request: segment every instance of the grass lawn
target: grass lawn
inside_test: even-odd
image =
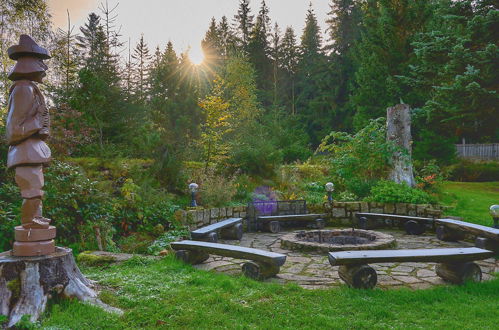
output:
[[[493,222],[489,212],[489,207],[494,204],[499,204],[499,182],[482,182],[478,183],[470,182],[445,182],[442,187],[442,191],[440,195],[440,201],[443,205],[447,205],[452,208],[445,212],[448,215],[458,216],[463,218],[463,220],[483,225],[491,226]]]
[[[100,297],[106,302],[123,309],[126,313],[121,317],[106,313],[97,308],[74,301],[62,301],[58,304],[52,304],[39,325],[43,327],[62,329],[184,328],[193,329],[232,328],[242,329],[257,328],[271,329],[288,328],[318,328],[339,329],[384,328],[498,329],[499,319],[499,277],[491,281],[480,283],[469,283],[463,286],[446,286],[425,290],[412,291],[408,289],[384,290],[357,290],[344,287],[312,291],[303,289],[295,285],[283,285],[257,282],[244,278],[196,270],[190,266],[184,265],[168,257],[162,260],[156,261],[134,258],[122,264],[103,268],[82,268],[85,273],[104,287]],[[444,203],[453,207],[447,214],[461,216],[465,220],[490,225],[488,208],[491,204],[499,203],[499,183],[459,183],[449,182],[444,184],[441,198]]]

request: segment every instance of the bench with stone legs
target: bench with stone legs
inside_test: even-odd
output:
[[[280,215],[264,216],[260,216],[256,219],[262,226],[265,229],[273,233],[278,233],[281,229],[281,222],[292,222],[309,223],[313,224],[315,228],[320,229],[324,228],[325,224],[324,218],[326,214],[298,214],[294,215]]]
[[[236,240],[241,240],[243,235],[243,231],[242,218],[230,218],[192,231],[191,232],[191,238],[195,240],[211,242],[218,242],[218,231],[223,239]]]
[[[472,234],[476,237],[475,244],[478,247],[494,251],[499,254],[499,229],[471,223],[452,219],[435,219],[436,227],[436,234],[438,239],[445,241],[458,241],[464,239],[466,233]]]
[[[375,269],[367,264],[372,263],[413,262],[436,262],[436,273],[443,279],[456,284],[460,284],[466,281],[481,281],[482,275],[480,267],[472,261],[486,259],[491,257],[495,254],[491,251],[474,247],[468,248],[417,249],[393,250],[377,250],[355,251],[329,252],[329,261],[332,266],[340,265],[338,272],[341,279],[351,287],[358,288],[373,288],[377,282],[377,274]]]
[[[432,218],[417,217],[402,215],[387,214],[371,213],[355,213],[358,220],[359,227],[362,229],[368,229],[372,227],[374,222],[379,219],[385,219],[402,222],[404,223],[404,227],[407,233],[411,235],[420,235],[424,233],[427,225],[434,225],[434,219]]]
[[[184,240],[184,241],[171,243],[171,247],[176,251],[175,255],[179,259],[187,263],[194,264],[198,264],[207,260],[210,254],[241,259],[252,260],[243,264],[242,269],[243,274],[248,277],[259,280],[274,276],[279,273],[281,266],[286,262],[286,256],[282,254],[256,249],[232,245],[199,241]]]

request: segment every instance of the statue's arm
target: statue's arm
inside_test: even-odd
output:
[[[7,140],[9,145],[17,144],[37,133],[43,127],[43,123],[41,122],[37,107],[35,103],[35,95],[33,87],[28,85],[21,85],[14,88],[10,96],[10,106],[6,124],[7,128]]]

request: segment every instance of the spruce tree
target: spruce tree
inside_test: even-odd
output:
[[[291,115],[296,114],[295,86],[296,74],[299,57],[299,51],[294,31],[292,27],[287,27],[279,46],[281,57],[280,67],[283,69],[285,77],[285,85],[283,86],[285,99],[285,104]]]
[[[248,45],[250,34],[253,28],[254,23],[253,22],[254,17],[251,13],[251,9],[250,7],[249,0],[240,0],[239,4],[239,8],[237,13],[234,17],[235,23],[234,25],[235,29],[237,38],[238,37],[240,45],[244,51],[246,50]]]
[[[148,88],[149,62],[151,58],[148,47],[144,40],[144,36],[142,35],[134,50],[132,57],[135,61],[135,69],[133,70],[134,76],[135,94],[139,103],[144,103],[147,94]]]

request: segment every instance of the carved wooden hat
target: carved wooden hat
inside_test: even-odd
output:
[[[24,34],[20,36],[19,44],[12,46],[8,49],[8,55],[11,60],[16,60],[23,56],[32,56],[37,57],[41,59],[48,59],[52,57],[50,55],[47,49],[41,47],[29,36]]]

